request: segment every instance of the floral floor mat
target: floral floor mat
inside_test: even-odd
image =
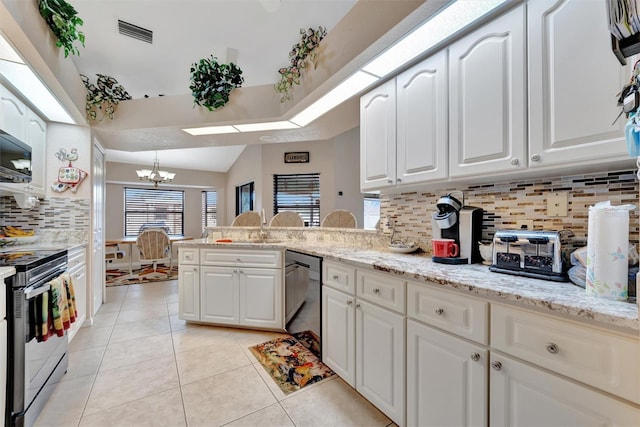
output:
[[[319,344],[319,338],[311,331],[303,331],[284,337],[268,341],[248,348],[258,360],[266,371],[285,394],[289,394],[304,387],[335,375],[333,371],[320,361]]]
[[[166,266],[160,264],[157,267],[155,272],[151,265],[145,265],[140,269],[134,269],[131,275],[128,270],[110,269],[106,269],[106,286],[117,286],[152,282],[173,280],[178,278],[178,267],[175,266],[170,269]]]

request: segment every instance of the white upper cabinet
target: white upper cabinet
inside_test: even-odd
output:
[[[526,114],[525,21],[524,7],[520,6],[464,37],[450,46],[449,58],[450,68],[450,175],[453,177],[512,171],[526,167],[525,153],[526,139]]]
[[[32,161],[31,165],[32,173],[32,180],[28,187],[29,192],[42,196],[45,196],[46,186],[46,143],[47,127],[46,123],[32,111],[28,110],[27,115],[27,136],[26,141],[32,148]]]
[[[530,121],[529,144],[529,166],[533,167],[580,162],[591,160],[600,161],[614,157],[625,157],[624,126],[626,122],[623,116],[612,126],[613,121],[620,111],[617,105],[616,95],[630,78],[630,67],[621,67],[611,50],[605,1],[565,0],[537,0],[528,3],[529,55],[529,113]]]
[[[27,112],[28,110],[25,104],[4,87],[0,85],[0,129],[21,141],[26,143],[27,129]]]
[[[398,76],[396,80],[397,104],[397,184],[408,184],[446,178],[448,173],[447,162],[448,129],[447,124],[448,110],[448,97],[447,52],[444,50],[432,56]]]
[[[360,104],[360,144],[361,186],[362,190],[374,189],[395,184],[396,178],[396,106],[395,79],[387,82],[361,97]]]

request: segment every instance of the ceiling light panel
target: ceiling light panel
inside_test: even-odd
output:
[[[434,46],[493,10],[508,0],[458,0],[421,25],[362,68],[365,71],[382,78],[415,58]]]
[[[290,121],[302,127],[305,126],[340,104],[363,90],[374,83],[379,80],[377,77],[362,71],[358,71],[325,95],[298,114],[293,117]]]
[[[295,129],[300,127],[298,125],[289,121],[277,121],[275,122],[253,123],[249,124],[235,125],[233,126],[241,132],[250,132],[261,131],[278,130]]]
[[[224,134],[235,133],[240,132],[232,126],[214,126],[210,127],[186,128],[181,130],[195,136],[205,135],[220,134]]]

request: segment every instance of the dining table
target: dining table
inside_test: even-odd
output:
[[[137,236],[125,236],[119,239],[109,239],[105,240],[105,247],[115,246],[119,246],[120,244],[124,244],[128,245],[129,271],[130,274],[133,274],[132,264],[133,258],[132,254],[133,250],[133,247],[137,240]],[[189,240],[194,238],[181,235],[169,235],[170,242],[171,248],[171,253],[173,253],[172,246],[173,242]]]

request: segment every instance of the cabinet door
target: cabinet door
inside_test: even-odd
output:
[[[354,297],[326,286],[322,286],[322,361],[347,383],[355,388],[355,320]]]
[[[239,273],[237,268],[225,267],[200,267],[201,271],[200,280],[200,320],[206,322],[235,325],[239,325],[239,281],[238,277]]]
[[[593,390],[503,356],[492,356],[490,378],[490,426],[499,426],[636,426],[640,425],[640,410]]]
[[[200,320],[200,267],[195,265],[186,265],[180,264],[178,269],[179,287],[179,318],[183,320],[197,321]]]
[[[446,178],[448,173],[447,162],[448,132],[447,120],[448,116],[447,55],[445,49],[399,75],[396,80],[397,104],[397,184],[408,184]]]
[[[21,141],[26,143],[27,115],[28,110],[24,103],[15,96],[7,89],[0,85],[0,129]]]
[[[7,323],[3,316],[0,320],[0,386],[0,390],[3,390],[3,397],[0,401],[0,414],[5,414],[5,400],[4,391],[7,390],[6,378],[7,374],[7,344],[8,340],[7,331]],[[4,292],[4,289],[0,289],[0,291]]]
[[[71,326],[69,334],[69,343],[73,339],[75,335],[82,326],[86,318],[87,308],[87,278],[86,259],[83,254],[81,263],[77,267],[72,270],[70,270],[72,282],[75,293],[75,298],[77,314],[76,321]]]
[[[46,123],[35,114],[29,110],[27,116],[27,142],[32,146],[32,161],[31,166],[32,176],[32,180],[29,186],[29,192],[37,195],[44,196],[46,187],[45,181],[46,177],[46,136],[47,128]]]
[[[356,389],[398,425],[404,425],[405,400],[405,320],[403,316],[381,308],[358,299],[356,305]]]
[[[529,83],[530,157],[529,166],[534,167],[590,161],[602,161],[613,157],[626,158],[626,146],[624,138],[624,127],[626,120],[622,116],[613,127],[612,122],[621,110],[615,103],[615,96],[630,78],[629,66],[621,67],[611,50],[610,35],[607,26],[607,2],[578,0],[541,0],[528,3],[529,55]]]
[[[360,98],[360,152],[361,190],[380,188],[395,185],[396,179],[396,105],[395,80],[390,80]]]
[[[407,320],[407,426],[486,426],[488,421],[488,352],[480,347],[412,320]]]
[[[282,270],[278,269],[263,269],[241,268],[238,271],[239,282],[240,316],[239,325],[252,326],[264,328],[284,329],[283,308],[283,297]]]
[[[525,154],[526,139],[525,55],[526,49],[524,31],[525,19],[522,5],[450,45],[450,177],[457,177],[515,170],[526,167]]]

